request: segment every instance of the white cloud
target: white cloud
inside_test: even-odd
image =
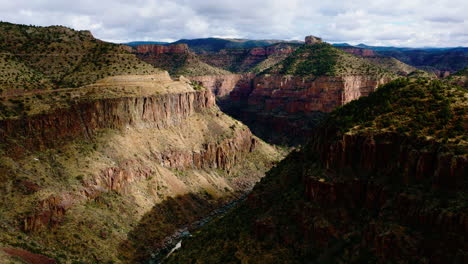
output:
[[[90,29],[97,38],[110,41],[155,40],[220,36],[259,39],[301,39],[306,35],[312,34],[323,37],[327,41],[358,43],[364,43],[373,45],[420,46],[466,46],[468,39],[466,31],[468,27],[468,2],[464,0],[435,0],[430,2],[419,0],[375,0],[371,1],[357,0],[353,1],[281,0],[137,0],[130,1],[120,0],[82,0],[78,1],[54,0],[0,0],[0,20],[18,23],[41,25],[55,25],[59,24],[79,29]]]

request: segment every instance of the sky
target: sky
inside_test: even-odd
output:
[[[462,0],[395,0],[391,1],[383,0],[366,1],[360,0],[334,1],[318,0],[196,0],[135,0],[131,1],[117,0],[0,0],[0,20],[14,23],[40,25],[38,26],[62,25],[81,30],[90,30],[96,38],[117,43],[140,40],[145,41],[172,41],[184,38],[186,39],[214,37],[258,39],[287,39],[303,40],[306,35],[319,36],[328,42],[358,44],[415,47],[443,47],[468,46],[468,0]]]

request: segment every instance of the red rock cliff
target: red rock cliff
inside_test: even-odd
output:
[[[166,46],[154,44],[146,44],[144,45],[140,45],[136,47],[136,53],[149,53],[155,55],[157,55],[165,53],[169,53],[182,54],[189,53],[189,49],[187,45],[188,44],[174,44]]]
[[[366,57],[370,57],[377,56],[376,52],[372,50],[368,49],[359,48],[353,47],[338,47],[342,50],[348,53],[358,56]]]
[[[376,79],[372,77],[362,76],[330,77],[304,78],[304,77],[276,75],[266,75],[255,78],[253,85],[254,88],[248,99],[248,104],[260,110],[269,111],[279,108],[289,113],[319,111],[326,112],[330,112],[337,107],[356,99],[362,96],[366,96],[380,85],[388,81],[385,79]]]
[[[92,138],[97,130],[105,128],[120,129],[130,125],[139,128],[145,128],[149,127],[160,128],[180,123],[187,117],[194,113],[203,109],[215,106],[214,95],[208,90],[175,94],[167,94],[150,97],[137,97],[110,99],[102,99],[72,104],[68,109],[60,109],[51,113],[27,117],[20,119],[12,119],[0,120],[0,142],[8,145],[8,138],[24,137],[23,146],[27,148],[38,149],[53,147],[77,138]]]
[[[245,74],[217,75],[213,75],[199,76],[188,77],[190,80],[198,82],[205,87],[209,89],[218,97],[223,97],[231,94],[231,98],[236,97],[232,91],[236,88],[236,91],[241,91],[248,90],[247,95],[250,93],[252,85],[251,83],[255,75],[251,73],[247,73]]]

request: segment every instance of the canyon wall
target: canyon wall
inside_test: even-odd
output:
[[[356,99],[362,96],[366,96],[388,80],[384,79],[376,79],[372,77],[362,76],[330,77],[304,77],[281,75],[265,75],[256,77],[253,84],[255,88],[250,95],[248,99],[248,105],[254,107],[262,111],[271,111],[278,108],[289,113],[320,111],[325,112],[330,112],[337,107]]]
[[[196,76],[187,77],[191,80],[199,83],[205,87],[211,90],[213,94],[217,97],[225,97],[230,95],[231,100],[239,100],[239,94],[242,90],[247,97],[250,92],[252,88],[252,82],[256,74],[250,73],[246,73],[244,74],[216,75]]]
[[[233,136],[220,141],[203,143],[200,149],[173,150],[169,149],[152,151],[150,155],[146,157],[153,165],[147,163],[138,158],[122,160],[118,166],[106,167],[95,173],[93,177],[85,181],[77,190],[61,192],[51,195],[45,199],[37,201],[34,206],[34,212],[21,219],[21,230],[34,233],[46,229],[54,229],[64,222],[65,214],[75,206],[98,199],[102,195],[112,191],[123,195],[132,196],[135,186],[145,180],[148,181],[158,173],[158,166],[169,169],[174,169],[179,171],[220,169],[229,173],[240,162],[244,162],[248,154],[254,152],[260,142],[246,129],[239,129],[234,132]],[[245,188],[251,188],[257,177],[245,177],[245,179],[234,183],[232,187],[241,190]],[[32,193],[40,191],[40,187],[27,182],[22,185],[30,187]]]
[[[375,51],[368,49],[359,48],[355,47],[337,47],[340,49],[348,53],[358,56],[365,57],[369,57],[378,56],[378,55]]]
[[[105,128],[116,129],[121,129],[129,126],[139,128],[161,128],[181,123],[185,118],[204,109],[210,108],[215,105],[214,95],[208,90],[204,90],[175,94],[167,94],[149,97],[134,97],[110,99],[102,99],[85,101],[72,104],[67,109],[59,109],[51,113],[43,114],[17,119],[10,119],[0,120],[0,143],[8,144],[9,138],[24,137],[22,146],[27,149],[41,149],[45,147],[53,147],[77,138],[93,138],[96,130]]]
[[[337,138],[329,131],[320,131],[310,149],[320,160],[329,175],[323,178],[304,176],[303,180],[306,200],[318,204],[323,208],[333,207],[341,213],[335,214],[331,209],[326,218],[347,223],[346,226],[333,225],[330,221],[326,227],[308,227],[303,224],[305,237],[320,241],[324,246],[332,240],[350,233],[354,225],[361,227],[359,237],[361,246],[370,249],[377,258],[379,263],[384,263],[389,260],[400,261],[420,261],[422,255],[431,259],[428,263],[445,263],[450,260],[463,259],[460,249],[466,248],[464,238],[468,231],[468,214],[463,210],[457,210],[455,204],[459,206],[464,202],[453,198],[464,192],[468,161],[466,155],[458,155],[442,151],[439,143],[427,141],[423,142],[400,135],[394,134],[364,135],[346,135]],[[353,218],[351,212],[357,210],[370,212],[371,221],[361,223],[358,219]],[[444,203],[445,195],[454,204],[450,207]],[[310,218],[318,212],[309,212]]]
[[[415,139],[409,140],[407,136],[395,134],[363,135],[345,135],[333,141],[334,135],[323,132],[315,135],[319,140],[314,141],[313,150],[320,154],[320,159],[325,168],[340,171],[344,171],[348,174],[356,173],[356,175],[365,173],[379,175],[379,177],[392,177],[392,182],[404,185],[430,183],[433,189],[456,190],[460,188],[464,188],[463,183],[467,170],[468,161],[466,156],[443,152],[440,143]],[[418,149],[418,145],[424,145],[425,149]]]
[[[189,53],[189,47],[185,44],[174,44],[166,46],[154,44],[146,44],[142,45],[138,45],[136,48],[136,53],[150,53],[153,55],[158,55],[166,53],[179,54],[184,54]]]
[[[250,82],[246,81],[238,82],[227,98],[230,103],[227,108],[220,104],[226,112],[248,124],[253,131],[263,137],[278,143],[294,138],[300,142],[311,135],[314,127],[324,114],[330,112],[336,108],[360,97],[370,95],[379,85],[389,82],[389,78],[376,79],[370,76],[355,76],[333,77],[326,76],[316,77],[304,77],[285,75],[260,75],[253,78]]]

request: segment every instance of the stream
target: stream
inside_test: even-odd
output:
[[[195,231],[214,220],[225,215],[226,213],[241,201],[245,200],[248,194],[243,194],[240,198],[228,203],[221,207],[217,209],[210,212],[207,216],[188,225],[178,229],[171,235],[167,237],[163,240],[164,247],[158,251],[151,254],[151,256],[147,263],[148,264],[161,264],[163,260],[170,256],[174,252],[179,249],[182,245],[183,239],[191,236],[190,231]]]

